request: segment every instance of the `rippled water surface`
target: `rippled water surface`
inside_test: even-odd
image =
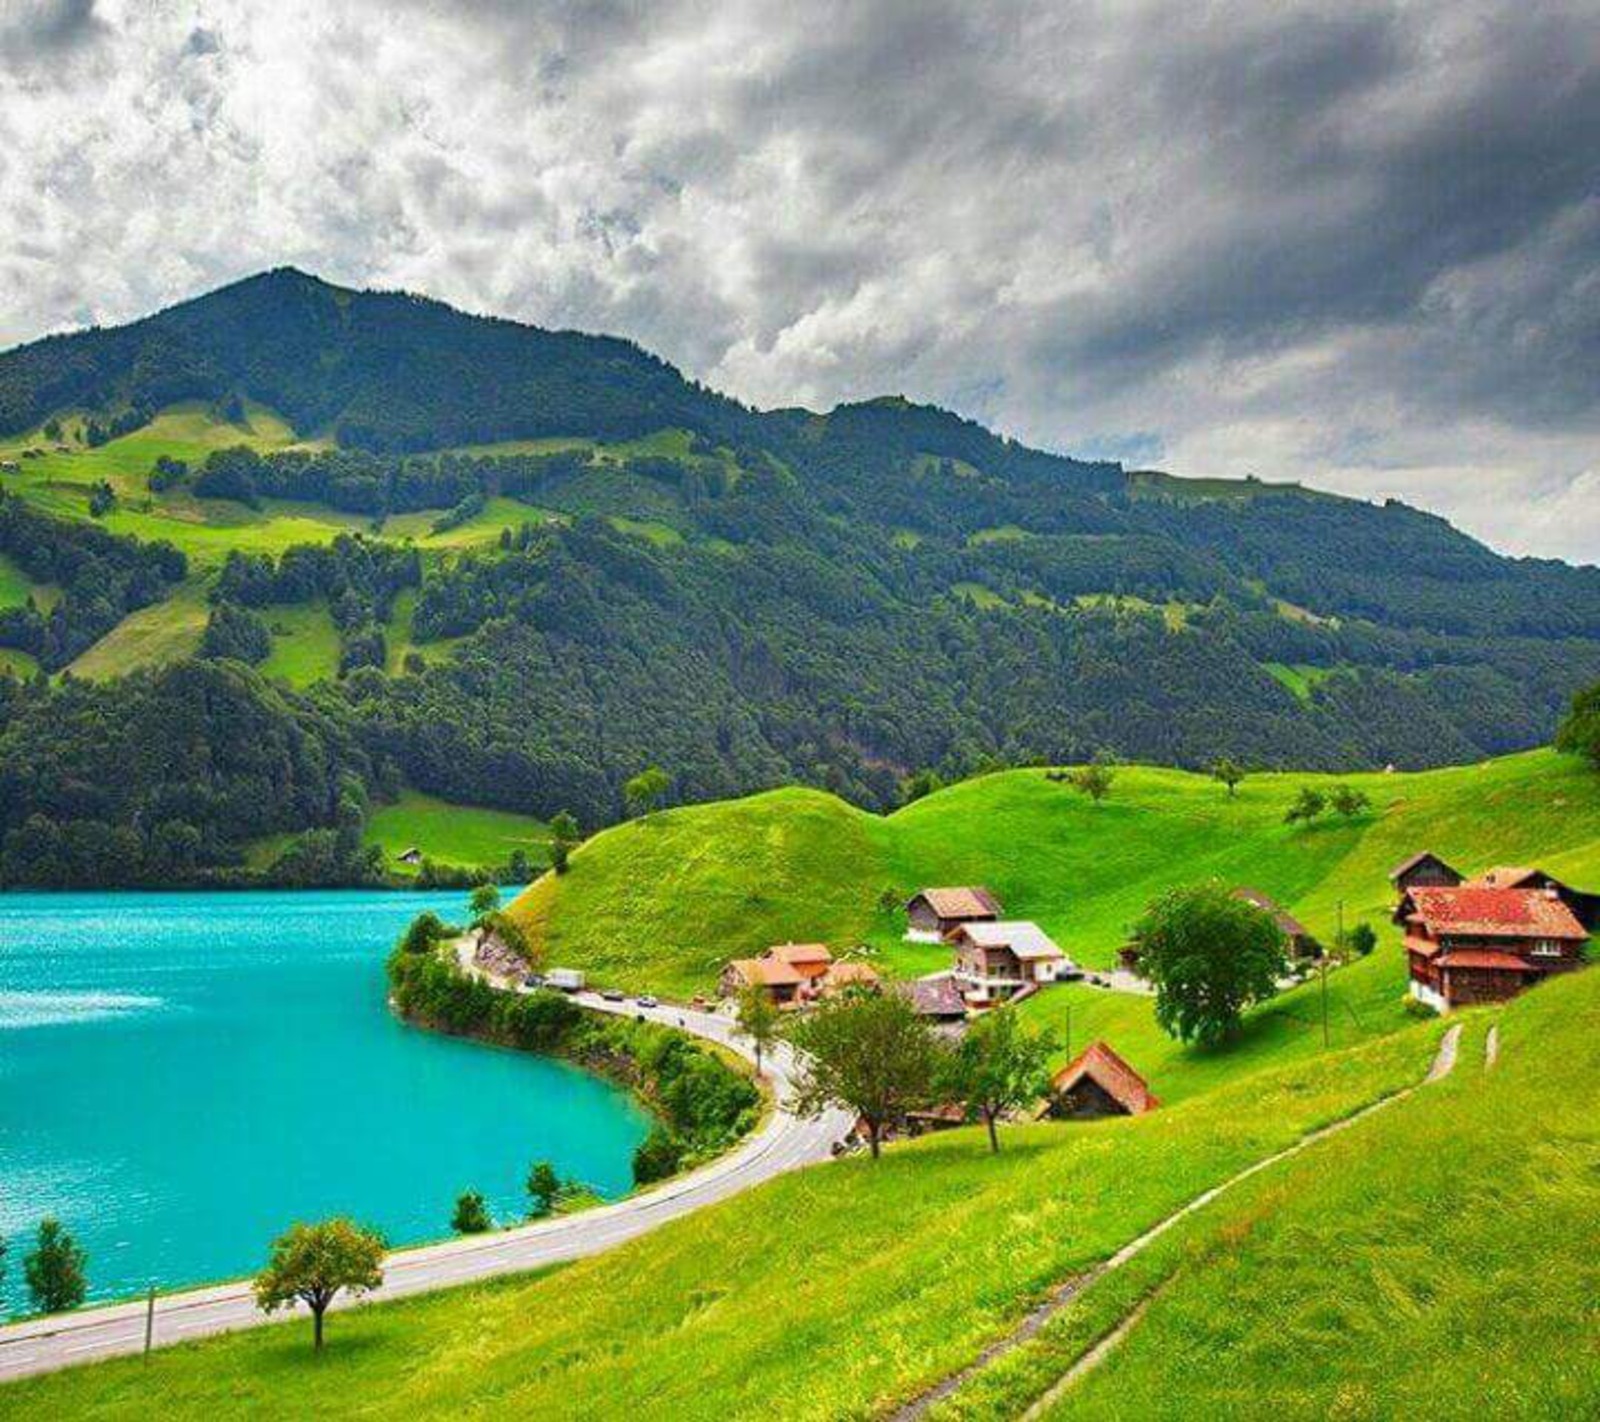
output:
[[[457,1192],[482,1189],[498,1217],[519,1210],[526,1166],[540,1158],[610,1194],[628,1188],[631,1153],[648,1124],[626,1094],[561,1064],[424,1033],[395,1023],[384,1005],[383,958],[406,922],[424,908],[459,917],[463,898],[403,892],[0,895],[0,1230],[12,1247],[0,1307],[22,1308],[21,1257],[40,1216],[57,1214],[88,1248],[92,1297],[247,1273],[261,1262],[269,1239],[288,1222],[342,1211],[378,1226],[397,1244],[442,1236]]]

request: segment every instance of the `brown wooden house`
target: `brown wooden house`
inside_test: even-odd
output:
[[[757,958],[730,961],[724,968],[720,980],[720,988],[723,996],[734,996],[751,986],[762,988],[773,1002],[781,1006],[794,1004],[805,994],[805,990],[819,985],[833,963],[833,956],[824,944],[790,944],[769,948]]]
[[[1232,891],[1233,897],[1257,907],[1270,915],[1288,943],[1290,956],[1298,960],[1323,957],[1322,945],[1297,918],[1267,895],[1253,888],[1239,887]]]
[[[1052,1078],[1048,1114],[1054,1117],[1082,1119],[1112,1115],[1139,1115],[1160,1105],[1144,1079],[1104,1041],[1096,1041]]]
[[[1430,851],[1422,851],[1412,856],[1391,870],[1389,877],[1402,894],[1414,887],[1453,887],[1463,883],[1464,876],[1439,856]]]
[[[923,888],[906,903],[908,923],[906,938],[912,941],[940,942],[962,923],[998,920],[1002,911],[1000,902],[987,888],[980,886]]]
[[[1588,934],[1566,903],[1552,890],[1463,885],[1452,887],[1418,887],[1403,894],[1395,918],[1405,929],[1410,995],[1442,1011],[1458,1006],[1506,1000],[1547,976],[1580,967]]]

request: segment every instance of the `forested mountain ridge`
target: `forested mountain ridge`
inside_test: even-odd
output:
[[[631,343],[474,317],[410,295],[350,292],[287,269],[242,282],[126,327],[58,336],[0,355],[0,653],[46,673],[102,674],[201,656],[258,663],[229,695],[265,697],[275,679],[313,690],[315,710],[282,704],[327,774],[317,795],[289,795],[234,825],[229,795],[212,782],[186,812],[172,797],[85,797],[74,779],[86,748],[146,721],[38,680],[0,697],[0,749],[61,769],[9,787],[0,833],[13,837],[31,820],[145,826],[156,804],[195,865],[223,867],[247,833],[349,825],[354,781],[379,797],[402,783],[448,798],[603,824],[621,813],[621,783],[647,763],[667,767],[676,799],[721,797],[799,779],[879,807],[895,802],[908,772],[1115,755],[1194,766],[1224,755],[1253,764],[1325,769],[1458,762],[1546,741],[1574,690],[1600,677],[1600,570],[1498,555],[1430,514],[1264,483],[1186,482],[1030,449],[951,413],[889,397],[813,412],[752,410],[694,384]],[[124,698],[153,707],[207,684],[159,675],[123,682]],[[56,878],[82,879],[97,831],[86,831]],[[0,839],[0,879],[51,880],[5,851]]]

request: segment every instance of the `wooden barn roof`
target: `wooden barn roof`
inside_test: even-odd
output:
[[[1057,1095],[1069,1091],[1087,1076],[1131,1114],[1140,1114],[1159,1106],[1159,1100],[1150,1091],[1145,1080],[1104,1041],[1096,1041],[1052,1078],[1052,1089]]]
[[[985,886],[949,886],[922,889],[908,902],[908,906],[924,899],[939,917],[951,919],[997,915],[1001,912],[1000,902]]]

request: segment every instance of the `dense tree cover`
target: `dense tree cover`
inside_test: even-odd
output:
[[[271,635],[265,621],[256,614],[231,602],[221,601],[212,608],[202,640],[200,656],[214,659],[231,659],[254,665],[266,660],[271,652]]]
[[[216,581],[208,653],[247,661],[262,649],[249,609],[325,600],[341,633],[340,683],[311,702],[370,765],[445,797],[608,823],[625,813],[627,780],[654,764],[671,777],[671,799],[694,801],[801,779],[880,807],[915,789],[994,765],[1126,757],[1198,766],[1415,766],[1473,759],[1545,740],[1575,687],[1600,678],[1600,572],[1502,557],[1424,513],[1260,485],[1217,499],[1022,446],[945,412],[890,398],[813,413],[752,411],[700,389],[631,345],[474,319],[410,297],[343,293],[294,272],[277,272],[122,329],[44,341],[0,357],[0,428],[21,428],[74,403],[105,424],[195,396],[242,420],[241,395],[263,401],[340,447],[217,451],[196,471],[170,461],[157,472],[206,496],[315,500],[372,517],[430,508],[448,528],[506,495],[572,519],[505,531],[497,548],[428,557],[375,536],[230,559]],[[0,503],[0,546],[32,576],[66,589],[56,608],[0,611],[0,640],[57,667],[183,574],[179,555],[29,512],[15,499]],[[415,640],[466,639],[450,658],[408,656],[404,676],[386,676],[386,629],[399,590],[416,589]],[[341,861],[331,807],[282,869],[317,881]],[[548,454],[439,452],[450,445],[547,435],[587,442]],[[667,428],[680,430],[672,456],[603,445]],[[1268,663],[1312,670],[1290,689],[1268,674]],[[207,852],[218,856],[240,827],[216,829]]]
[[[1596,767],[1600,769],[1600,682],[1581,691],[1574,697],[1572,705],[1559,730],[1557,744],[1560,749],[1587,757]]]
[[[282,412],[302,431],[331,431],[342,445],[392,451],[564,434],[578,428],[620,438],[669,426],[697,427],[743,414],[734,403],[683,380],[671,367],[628,342],[471,317],[407,293],[347,292],[289,268],[262,274],[121,328],[50,337],[0,356],[0,434],[28,429],[58,409],[79,404],[115,414],[190,399],[224,402],[241,391]]]
[[[29,508],[20,498],[0,492],[0,550],[37,583],[59,586],[62,596],[46,614],[31,601],[22,607],[0,609],[0,645],[33,654],[48,671],[64,666],[110,630],[129,613],[164,598],[188,572],[184,555],[166,543],[141,543],[86,524],[53,518]]]
[[[64,886],[195,882],[236,862],[238,844],[248,838],[312,826],[326,827],[329,853],[358,846],[367,784],[380,780],[342,705],[294,694],[236,662],[195,661],[102,684],[71,680],[55,686],[0,676],[0,885]],[[349,882],[349,865],[339,864],[320,876],[321,882]]]

